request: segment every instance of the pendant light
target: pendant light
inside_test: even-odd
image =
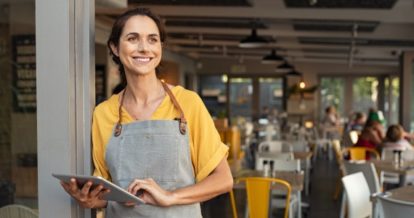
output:
[[[283,62],[284,61],[283,57],[280,56],[276,54],[276,50],[274,49],[272,49],[271,53],[267,55],[262,58],[262,64],[279,64]]]
[[[282,65],[278,66],[275,71],[278,72],[289,72],[293,70],[294,69],[292,65],[291,65],[286,61],[284,61]]]
[[[257,31],[256,28],[253,28],[250,36],[247,37],[241,40],[239,44],[239,47],[244,48],[256,48],[264,46],[268,44],[268,40],[267,40],[264,38],[257,35]]]
[[[292,70],[287,73],[286,72],[286,76],[302,77],[304,75],[302,73],[293,68]]]

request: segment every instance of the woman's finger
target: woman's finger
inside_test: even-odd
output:
[[[91,197],[95,197],[103,190],[103,186],[101,185],[96,186],[93,190],[92,188],[92,191],[90,191],[90,195]]]
[[[88,197],[89,195],[90,189],[93,183],[91,181],[87,181],[89,182],[86,182],[83,186],[81,190],[81,193],[82,197]]]

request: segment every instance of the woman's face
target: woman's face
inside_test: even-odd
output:
[[[126,22],[119,40],[119,47],[117,48],[111,46],[114,54],[118,55],[122,63],[127,74],[129,73],[143,75],[151,73],[155,73],[155,68],[160,64],[162,53],[162,49],[159,30],[155,22],[150,17],[137,15],[130,18]]]

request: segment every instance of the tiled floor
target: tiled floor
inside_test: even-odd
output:
[[[311,188],[309,196],[303,196],[303,201],[309,203],[310,207],[308,209],[304,209],[304,218],[334,218],[339,217],[339,212],[340,200],[334,201],[333,196],[336,180],[338,173],[335,161],[329,161],[325,159],[318,159],[313,165],[313,170],[311,176]],[[220,196],[202,204],[203,218],[233,218],[228,194]],[[245,203],[246,194],[242,191],[236,191],[235,195],[236,197],[238,213],[238,217],[244,217]],[[273,217],[283,217],[283,212],[281,212],[279,216],[278,213]]]

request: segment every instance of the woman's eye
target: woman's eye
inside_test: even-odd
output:
[[[127,40],[131,42],[133,42],[137,41],[137,37],[129,37]]]
[[[155,43],[159,41],[158,40],[157,38],[149,38],[149,42],[151,43]]]

